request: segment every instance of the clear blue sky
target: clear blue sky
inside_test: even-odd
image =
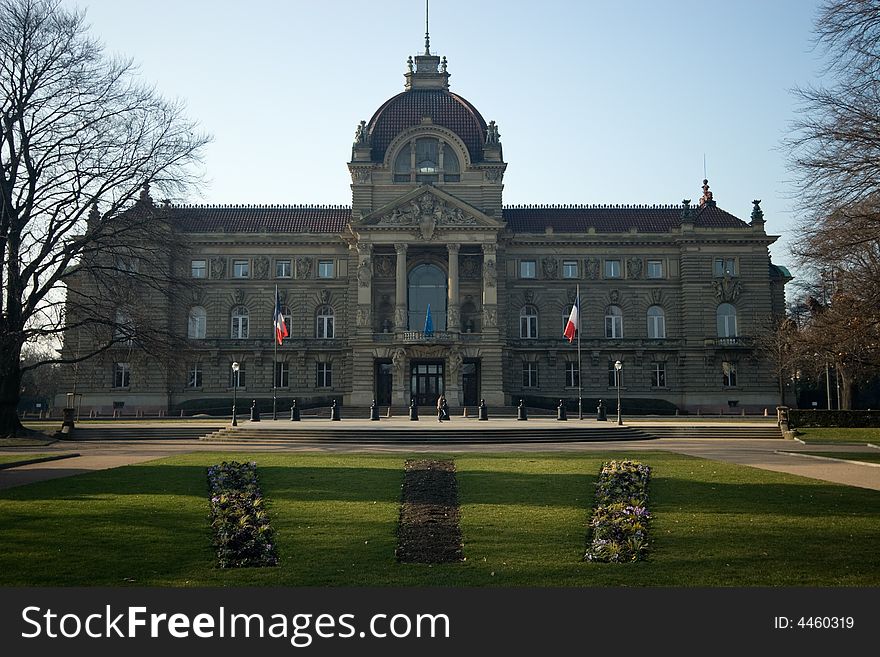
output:
[[[507,163],[504,203],[672,203],[699,198],[705,153],[710,184],[719,206],[747,220],[753,199],[762,198],[768,232],[784,236],[772,249],[776,263],[790,264],[786,241],[796,217],[794,191],[779,144],[794,116],[796,104],[790,88],[817,81],[822,62],[809,41],[818,2],[811,0],[704,0],[611,2],[560,0],[435,0],[431,7],[431,50],[448,58],[451,87],[499,125]],[[424,50],[424,2],[420,0],[326,1],[126,0],[64,0],[68,5],[86,7],[93,30],[110,52],[130,55],[163,94],[185,99],[190,113],[215,139],[206,152],[205,168],[209,184],[198,198],[174,199],[178,202],[242,203],[351,204],[347,163],[356,126],[388,98],[402,90],[406,57]]]

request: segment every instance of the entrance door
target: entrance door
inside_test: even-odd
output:
[[[377,362],[375,368],[375,400],[378,405],[390,405],[392,397],[392,385],[393,381],[392,374],[392,364],[389,362]]]
[[[466,406],[475,406],[479,404],[479,362],[464,362],[462,366],[462,384],[463,404]]]
[[[444,362],[417,362],[411,364],[411,394],[418,406],[430,406],[435,407],[440,394],[444,392]]]

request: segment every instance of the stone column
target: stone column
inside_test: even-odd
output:
[[[482,247],[484,256],[483,273],[482,326],[482,333],[498,333],[497,295],[497,281],[496,244],[492,243],[484,243]]]
[[[448,254],[448,290],[447,313],[447,330],[454,331],[460,331],[459,292],[459,256],[460,244],[447,244]]]
[[[357,245],[358,261],[356,274],[357,282],[357,304],[356,327],[358,333],[372,333],[372,327],[372,261],[371,257],[372,249],[372,243],[361,243]]]
[[[407,264],[406,260],[407,248],[407,244],[395,244],[396,256],[396,290],[395,305],[395,331],[404,331],[407,327]]]

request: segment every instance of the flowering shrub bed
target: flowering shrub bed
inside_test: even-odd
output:
[[[274,566],[279,564],[273,534],[265,508],[265,502],[258,484],[255,462],[243,463],[225,462],[209,467],[207,472],[210,491],[211,521],[219,568]]]
[[[645,558],[648,545],[647,535],[650,515],[647,509],[648,486],[650,475],[650,466],[630,460],[604,462],[599,477],[596,490],[596,507],[590,522],[589,543],[584,560],[600,562],[631,562]]]

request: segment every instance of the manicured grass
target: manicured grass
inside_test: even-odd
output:
[[[22,462],[52,456],[51,454],[43,453],[20,453],[16,454],[0,454],[0,464],[8,464]]]
[[[394,554],[404,460],[411,455],[239,454],[194,454],[0,491],[0,585],[318,586],[333,585],[550,586],[741,586],[745,585],[880,586],[880,492],[831,484],[789,475],[667,453],[619,452],[566,454],[456,454],[465,562],[439,565],[397,564]],[[256,460],[281,558],[278,568],[223,570],[216,568],[208,519],[206,466],[231,458]],[[596,478],[603,460],[634,457],[652,467],[649,503],[653,516],[648,560],[631,564],[600,564],[581,562]]]
[[[859,461],[873,463],[880,463],[880,450],[873,452],[841,452],[819,451],[797,452],[800,453],[821,456],[830,458]]]
[[[825,428],[806,428],[798,429],[798,438],[809,444],[813,443],[817,444],[838,443],[865,444],[869,442],[880,445],[880,428],[841,428],[827,427]]]
[[[0,437],[0,447],[42,447],[56,442],[54,438],[49,437],[31,436],[24,437]]]

